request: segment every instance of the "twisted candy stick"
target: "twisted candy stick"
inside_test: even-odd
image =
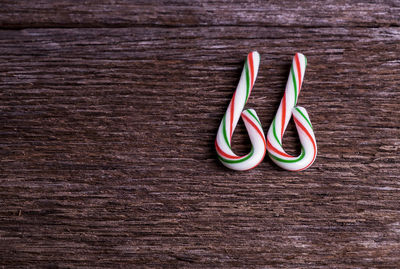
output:
[[[296,107],[297,102],[301,87],[307,62],[306,57],[302,54],[296,53],[293,60],[284,95],[272,124],[269,129],[267,136],[267,149],[270,157],[277,165],[284,169],[292,171],[298,171],[306,169],[314,162],[317,152],[317,148],[316,141],[310,119],[306,110],[302,107]],[[301,154],[297,157],[290,156],[282,149],[282,138],[292,114],[300,140],[302,147]]]
[[[243,109],[251,93],[258,71],[260,59],[258,52],[251,52],[248,55],[239,83],[220,125],[215,142],[216,151],[221,162],[227,167],[236,170],[248,170],[257,166],[264,158],[266,151],[266,142],[262,126],[256,113],[253,109],[248,109],[242,112]],[[236,155],[231,148],[231,138],[241,115],[249,135],[252,146],[250,153],[241,157]]]

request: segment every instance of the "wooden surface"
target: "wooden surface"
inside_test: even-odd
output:
[[[4,268],[212,268],[400,268],[400,1],[204,1],[81,1],[6,1],[0,3],[0,265]],[[217,160],[213,145],[218,126],[238,81],[245,57],[251,49],[261,53],[261,65],[256,84],[247,106],[256,109],[266,132],[271,122],[283,93],[292,57],[296,51],[308,56],[308,64],[299,104],[307,108],[315,129],[319,150],[316,162],[308,171],[293,173],[281,170],[267,158],[260,166],[248,172],[233,172],[223,167]],[[242,123],[238,124],[233,143],[235,152],[244,153],[250,148]],[[300,150],[292,122],[284,138],[285,149],[294,154]]]

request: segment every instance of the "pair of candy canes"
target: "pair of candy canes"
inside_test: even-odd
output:
[[[291,171],[300,171],[308,168],[315,160],[317,153],[317,147],[315,137],[309,116],[305,108],[296,106],[304,75],[307,62],[306,57],[302,54],[296,53],[293,59],[291,68],[284,95],[282,99],[276,115],[269,129],[266,140],[261,123],[254,109],[243,109],[250,95],[256,79],[259,67],[260,60],[260,56],[258,52],[252,52],[248,54],[241,76],[239,83],[220,125],[215,142],[216,151],[221,162],[227,167],[234,170],[248,170],[257,166],[264,158],[267,150],[271,159],[279,166],[284,169]],[[245,124],[252,146],[251,152],[244,156],[238,156],[231,150],[231,139],[240,117],[241,116]],[[292,115],[297,129],[302,147],[301,154],[295,158],[285,152],[282,146],[282,139],[287,126]]]

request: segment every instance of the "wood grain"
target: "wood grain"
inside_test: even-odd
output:
[[[3,0],[0,6],[0,25],[4,28],[16,29],[30,27],[129,27],[158,26],[169,27],[184,26],[188,27],[209,26],[219,26],[302,27],[365,27],[400,26],[400,2],[395,0],[375,1],[355,0],[321,1],[306,0],[302,1],[280,0],[267,1],[257,0],[230,1],[224,0],[195,1],[169,0],[111,0],[81,1],[61,0],[57,1],[41,0],[21,1]]]
[[[327,1],[323,6],[310,1],[232,2],[205,1],[197,5],[179,1],[144,2],[136,1],[89,1],[79,4],[68,1],[32,1],[28,3],[5,1],[0,7],[0,176],[0,267],[9,268],[212,268],[398,268],[400,264],[400,74],[400,50],[399,5],[398,1],[364,2]],[[284,172],[267,159],[257,168],[248,172],[234,172],[226,169],[217,161],[213,144],[218,126],[238,81],[245,56],[252,49],[261,53],[260,71],[247,107],[255,107],[266,132],[282,97],[292,57],[297,50],[307,56],[308,64],[299,104],[308,109],[316,134],[320,154],[312,168],[300,173]],[[241,122],[234,136],[233,149],[240,154],[250,148]],[[299,146],[292,123],[283,141],[289,152],[296,153]]]

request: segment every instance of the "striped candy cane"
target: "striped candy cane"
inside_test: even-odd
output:
[[[258,52],[252,52],[248,54],[246,62],[240,78],[239,83],[220,125],[215,142],[215,147],[220,161],[227,167],[234,170],[248,170],[257,166],[264,158],[266,151],[266,142],[262,126],[254,109],[248,109],[242,112],[243,109],[250,95],[255,82],[258,71],[260,59]],[[231,139],[234,131],[241,115],[249,135],[252,146],[251,152],[244,156],[238,156],[231,150]]]
[[[282,99],[276,115],[269,129],[267,136],[267,149],[270,157],[277,165],[284,169],[292,171],[300,171],[308,168],[315,160],[317,153],[317,148],[316,141],[310,119],[306,110],[302,107],[296,107],[304,75],[307,62],[306,57],[302,54],[296,53],[293,60],[284,95]],[[282,147],[282,139],[287,126],[292,115],[297,129],[302,147],[301,153],[298,157],[294,157],[286,153]]]

